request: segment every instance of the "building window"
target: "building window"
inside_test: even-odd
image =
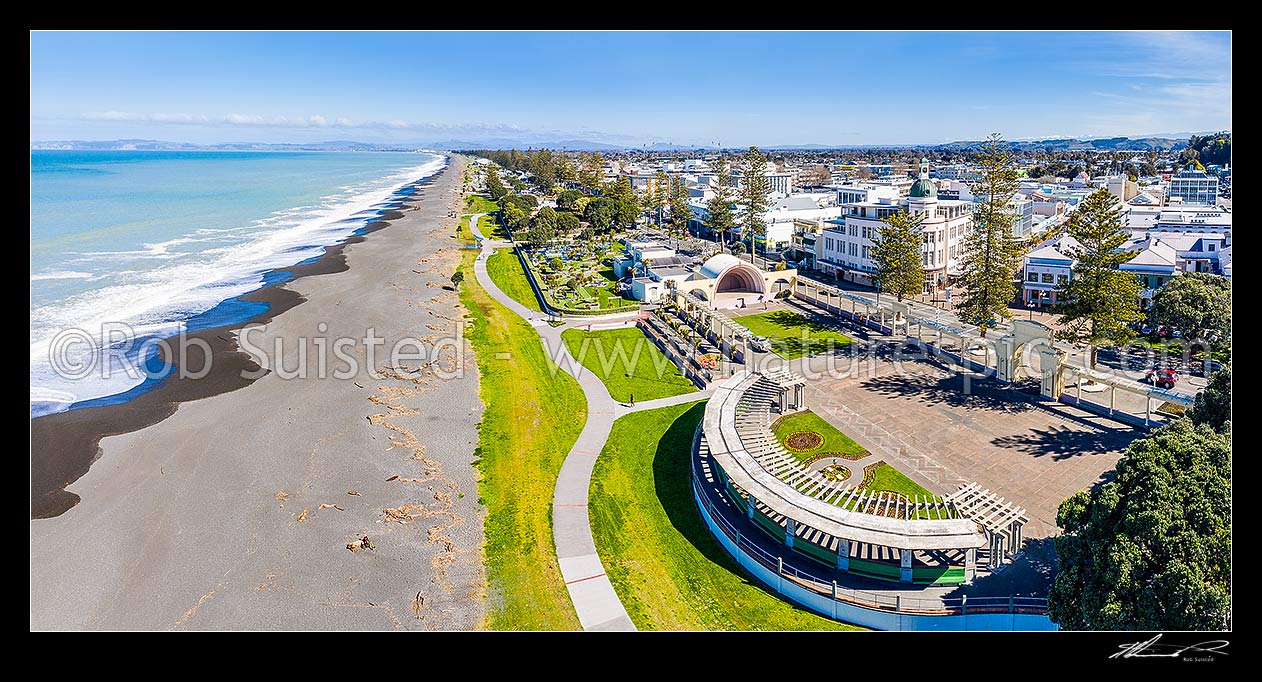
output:
[[[1068,280],[1068,276],[1064,274],[1058,274],[1057,277],[1057,284],[1064,285]]]
[[[1029,272],[1027,276],[1027,280],[1031,282],[1039,282],[1039,273],[1035,272]]]
[[[1160,287],[1164,285],[1165,279],[1164,277],[1157,277],[1157,286]]]
[[[1208,245],[1208,251],[1212,252],[1216,250],[1216,245],[1212,243],[1211,243],[1209,244]]]
[[[1042,276],[1042,283],[1049,284],[1053,283],[1053,273],[1042,273],[1041,278]]]
[[[871,256],[869,256],[870,247],[867,245],[862,245],[862,258],[867,259]]]

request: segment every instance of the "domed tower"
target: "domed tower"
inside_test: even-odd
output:
[[[919,198],[927,198],[936,199],[936,186],[929,178],[929,162],[927,158],[922,158],[920,164],[920,169],[919,178],[911,187],[909,193],[909,197],[914,199]]]
[[[932,216],[934,212],[933,206],[938,203],[936,186],[929,178],[929,163],[927,158],[922,158],[920,165],[920,173],[919,177],[910,188],[907,209],[909,213]]]

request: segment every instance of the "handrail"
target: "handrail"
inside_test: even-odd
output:
[[[700,501],[721,531],[747,556],[766,568],[817,594],[851,605],[875,610],[924,615],[963,615],[967,613],[1012,613],[1047,614],[1047,599],[1041,597],[1003,596],[960,598],[936,598],[904,597],[834,586],[833,581],[826,581],[785,561],[783,556],[775,556],[748,540],[714,503],[704,485],[697,469],[699,457],[697,453],[700,436],[700,425],[693,444],[694,461],[690,473],[696,498]]]

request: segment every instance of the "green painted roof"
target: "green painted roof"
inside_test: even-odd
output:
[[[936,186],[928,179],[923,178],[916,180],[911,187],[908,195],[913,198],[930,197],[936,197]]]

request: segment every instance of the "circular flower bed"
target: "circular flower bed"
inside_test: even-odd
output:
[[[823,443],[823,437],[814,432],[805,431],[791,434],[785,441],[786,446],[791,449],[800,452],[808,451],[820,447]]]
[[[829,480],[844,481],[851,477],[851,470],[841,465],[830,465],[823,468],[820,472]]]

